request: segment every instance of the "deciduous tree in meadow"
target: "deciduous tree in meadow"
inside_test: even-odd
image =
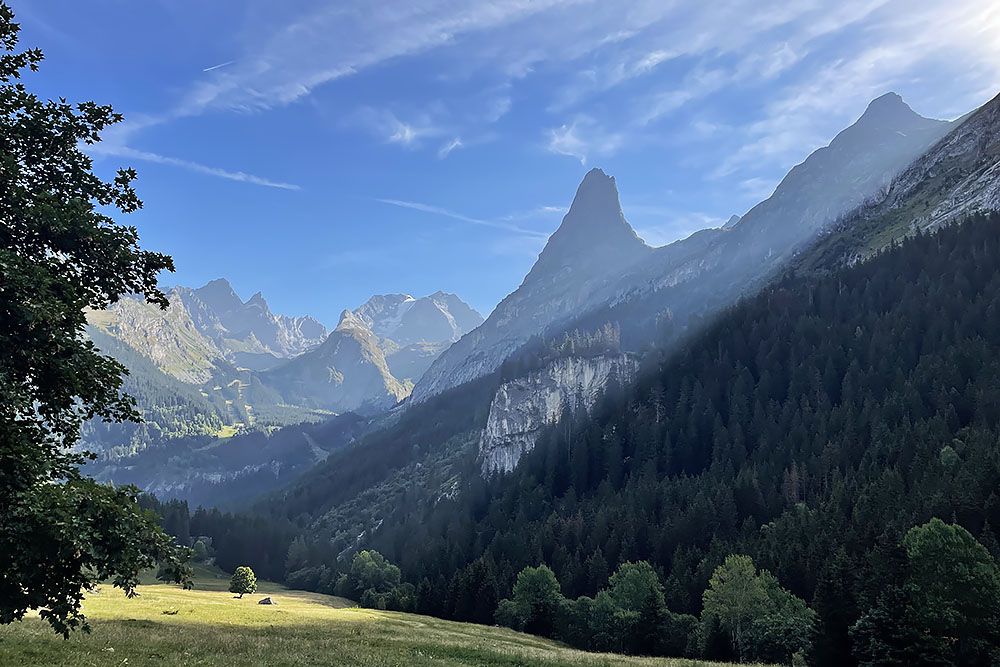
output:
[[[236,594],[241,598],[246,594],[251,594],[257,591],[257,579],[252,569],[247,566],[241,566],[236,568],[230,582],[229,591]]]

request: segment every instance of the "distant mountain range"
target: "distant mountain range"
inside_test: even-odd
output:
[[[115,481],[127,480],[163,493],[189,493],[194,484],[201,486],[251,474],[262,489],[265,478],[275,480],[325,457],[330,445],[304,441],[299,431],[281,431],[281,446],[260,437],[280,428],[354,412],[369,416],[381,414],[408,396],[414,382],[446,347],[482,322],[482,317],[455,295],[440,292],[418,299],[403,294],[375,296],[355,311],[345,311],[338,326],[331,332],[315,319],[274,314],[259,291],[244,302],[225,279],[216,279],[199,288],[176,287],[168,292],[169,306],[165,311],[135,298],[124,298],[109,310],[89,313],[89,334],[101,350],[120,361],[131,372],[123,388],[135,397],[146,422],[138,425],[92,422],[85,431],[81,446],[99,452],[100,460],[89,468],[92,475]],[[211,457],[204,453],[222,445],[242,447],[240,457]],[[349,429],[323,431],[357,435],[357,421]],[[294,442],[302,441],[302,454],[291,455]],[[163,448],[169,450],[170,466],[163,465]]]

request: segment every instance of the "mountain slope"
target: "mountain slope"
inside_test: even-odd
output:
[[[837,135],[828,146],[818,149],[785,176],[770,197],[753,207],[736,224],[686,239],[657,250],[655,256],[622,279],[614,302],[626,316],[617,317],[623,328],[622,338],[628,348],[640,345],[655,332],[649,326],[668,311],[675,336],[686,332],[688,318],[702,316],[733,302],[741,294],[755,290],[828,227],[883,191],[895,177],[954,127],[951,123],[925,118],[915,113],[897,94],[889,93],[871,102],[861,118]],[[681,250],[694,242],[703,247],[685,255]]]
[[[803,266],[833,266],[858,261],[884,248],[891,243],[918,230],[932,230],[971,212],[1000,209],[1000,95],[964,118],[961,124],[905,170],[874,198],[827,233],[802,261]]]
[[[622,326],[622,341],[629,349],[642,349],[657,332],[665,313],[680,332],[686,329],[688,318],[728,305],[744,291],[757,286],[825,228],[886,188],[893,178],[952,128],[952,124],[919,116],[898,95],[890,93],[873,101],[857,121],[787,174],[771,196],[739,219],[719,230],[705,230],[662,248],[650,249],[637,238],[621,213],[614,181],[595,169],[583,181],[569,213],[520,287],[500,304],[484,325],[453,345],[429,370],[413,390],[415,401],[493,371],[531,336],[578,326],[582,319],[592,330],[614,320]],[[588,312],[618,308],[626,317],[607,312],[588,317]]]
[[[409,388],[392,375],[376,337],[365,325],[349,311],[344,311],[337,327],[321,345],[287,362],[260,374],[261,381],[279,393],[287,402],[336,412],[357,411],[375,413],[389,409],[409,394]]]
[[[533,336],[541,333],[554,324],[569,319],[600,304],[593,295],[603,293],[603,288],[625,269],[649,256],[652,251],[635,233],[622,214],[614,178],[595,168],[585,176],[561,225],[548,241],[537,261],[518,289],[504,299],[482,325],[450,347],[431,367],[414,388],[413,399],[417,401],[494,371],[511,353]]]
[[[481,326],[449,349],[420,381],[429,397],[408,407],[412,422],[434,421],[436,436],[419,439],[419,447],[399,447],[409,434],[388,429],[363,439],[350,452],[351,463],[338,456],[319,466],[315,473],[293,486],[274,506],[296,507],[293,515],[332,516],[326,523],[351,540],[381,521],[395,521],[400,507],[390,500],[401,479],[411,479],[441,457],[470,464],[459,473],[451,464],[449,475],[428,477],[426,486],[413,485],[407,491],[427,503],[454,492],[455,485],[480,483],[464,476],[481,474],[484,459],[513,463],[519,453],[530,449],[552,412],[538,408],[542,393],[561,401],[574,395],[578,386],[603,386],[613,379],[608,372],[595,381],[590,376],[612,367],[620,377],[624,367],[613,360],[624,351],[649,356],[649,349],[670,350],[693,335],[707,319],[756,286],[762,286],[827,225],[887,183],[926,146],[932,145],[951,125],[922,118],[892,97],[873,104],[857,123],[792,171],[768,201],[755,208],[729,229],[704,230],[683,241],[653,250],[635,243],[618,214],[603,222],[621,238],[628,257],[615,273],[599,275],[584,286],[559,279],[560,270],[572,277],[577,271],[561,252],[546,254],[545,271],[534,272]],[[579,302],[604,304],[581,315],[561,300],[550,310],[544,298],[550,293],[581,297]],[[495,363],[498,369],[472,382],[436,395],[432,388],[458,380],[464,372],[474,376]],[[536,327],[546,321],[548,334],[520,343],[518,325],[526,322]],[[586,186],[602,185],[607,199],[616,199],[612,180],[593,171]],[[347,509],[346,503],[367,493],[365,519]],[[773,229],[780,244],[772,246],[761,230]],[[875,171],[865,174],[853,173],[860,164]],[[582,346],[586,363],[566,362],[562,359],[580,359]],[[465,401],[461,410],[450,404],[460,397]],[[494,426],[488,438],[482,436],[491,419]],[[598,348],[587,350],[587,340],[597,340]],[[542,309],[537,313],[519,310],[522,306]],[[898,133],[895,126],[909,129],[907,137]],[[364,476],[347,471],[369,470]],[[484,340],[483,352],[475,349]]]
[[[907,241],[869,261],[821,277],[788,277],[735,307],[634,386],[605,399],[593,415],[552,428],[509,476],[464,488],[453,501],[423,507],[410,503],[365,542],[401,566],[405,579],[433,581],[455,601],[483,584],[484,571],[499,576],[498,599],[511,589],[515,572],[542,559],[553,568],[566,595],[591,595],[618,562],[649,560],[664,574],[672,601],[696,614],[709,575],[727,553],[747,554],[805,600],[821,599],[814,608],[849,627],[894,572],[891,548],[909,528],[936,516],[962,525],[999,555],[998,502],[1000,415],[995,398],[1000,381],[1000,215],[994,214]],[[465,612],[445,601],[442,613],[460,618]],[[848,571],[857,575],[836,579],[836,594],[821,584]],[[831,664],[848,664],[848,654],[837,654]]]
[[[87,316],[91,326],[120,341],[148,359],[160,370],[178,380],[191,384],[202,384],[211,378],[216,365],[224,356],[223,351],[195,325],[187,309],[177,299],[172,299],[166,311],[137,298],[125,297],[107,311],[90,311]]]
[[[168,446],[148,447],[128,457],[102,457],[96,462],[87,466],[86,471],[97,480],[133,485],[159,497],[186,500],[191,506],[222,507],[239,504],[291,482],[335,451],[348,445],[368,428],[368,420],[349,412],[322,422],[309,422],[284,427],[270,432],[250,431],[227,438],[218,438],[203,434],[189,434],[172,439]]]

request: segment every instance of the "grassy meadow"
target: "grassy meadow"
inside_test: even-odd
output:
[[[108,585],[88,597],[84,608],[94,631],[64,640],[36,616],[0,629],[0,665],[85,667],[188,666],[300,665],[419,666],[579,666],[692,667],[710,663],[667,659],[648,659],[585,653],[542,639],[504,629],[451,622],[417,615],[361,609],[345,599],[287,589],[261,581],[259,593],[239,599],[226,591],[229,578],[206,569],[199,570],[196,590],[185,591],[176,586],[150,583],[140,586],[140,596],[131,600]],[[277,603],[268,607],[257,602],[268,595]]]

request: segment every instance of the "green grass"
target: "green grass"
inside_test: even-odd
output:
[[[417,615],[361,609],[341,598],[290,590],[261,581],[261,592],[238,599],[225,591],[229,577],[205,567],[197,572],[197,590],[185,591],[173,585],[141,584],[139,597],[130,600],[111,586],[103,586],[86,600],[84,607],[94,632],[75,635],[64,641],[36,616],[0,629],[0,666],[107,667],[223,665],[229,667],[249,665],[288,666],[324,665],[393,666],[405,667],[466,665],[506,667],[537,665],[550,667],[631,665],[637,667],[690,667],[711,664],[669,659],[647,659],[579,652],[549,641],[504,629],[451,622]],[[257,602],[267,594],[277,603],[267,607]]]
[[[222,426],[215,434],[215,437],[222,439],[227,439],[233,437],[237,432],[239,427],[236,425],[230,424]]]

